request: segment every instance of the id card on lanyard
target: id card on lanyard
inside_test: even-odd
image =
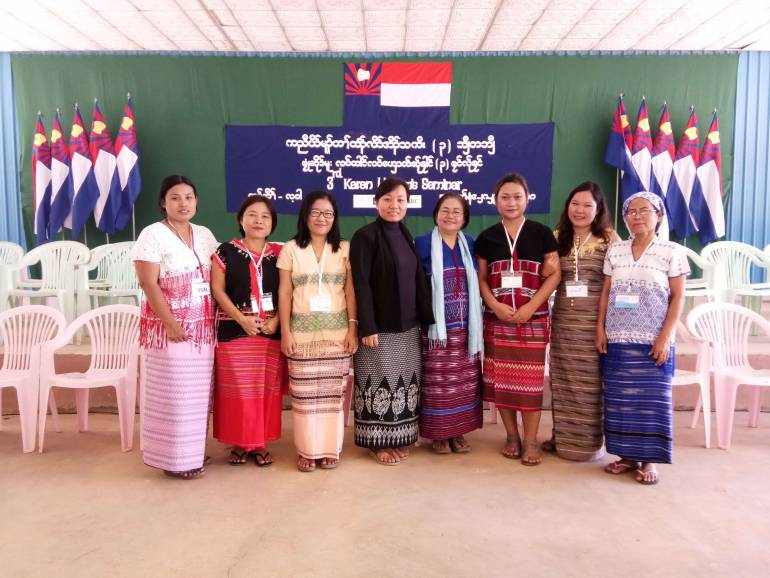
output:
[[[575,267],[574,278],[572,281],[565,281],[565,292],[567,297],[572,299],[582,297],[588,297],[588,282],[579,279],[579,252],[583,245],[591,239],[592,235],[590,232],[587,237],[581,242],[579,242],[579,236],[576,240],[574,248],[574,263]]]
[[[508,244],[511,256],[510,261],[510,270],[501,272],[501,288],[506,289],[511,289],[513,294],[514,289],[521,289],[523,286],[523,274],[515,270],[518,263],[517,252],[516,248],[520,234],[527,219],[524,219],[520,225],[513,240],[511,238],[504,223],[502,223]],[[512,301],[515,310],[515,298]]]
[[[634,309],[640,307],[640,296],[638,290],[633,289],[630,284],[626,284],[625,288],[618,291],[615,296],[614,305],[616,308],[623,309]],[[635,269],[645,256],[647,252],[654,243],[655,241],[655,237],[653,237],[652,241],[647,245],[637,261],[633,259],[633,247],[631,247],[632,269]]]
[[[310,303],[310,312],[331,312],[331,297],[327,294],[323,294],[322,283],[326,254],[327,244],[325,241],[320,261],[316,261],[316,265],[318,276],[318,284],[317,295],[311,296]]]
[[[272,312],[275,308],[273,302],[273,298],[272,293],[263,293],[263,269],[262,265],[267,247],[266,241],[258,259],[255,263],[254,257],[244,242],[244,247],[248,254],[251,262],[251,308],[253,313],[257,313],[264,320],[266,312]]]

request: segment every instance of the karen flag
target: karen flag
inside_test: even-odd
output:
[[[720,140],[717,114],[715,110],[701,155],[697,173],[697,180],[699,185],[698,196],[693,195],[690,200],[691,212],[698,226],[700,242],[705,245],[725,235],[725,226],[721,179],[721,163]]]
[[[122,230],[131,219],[133,206],[141,190],[141,180],[139,162],[139,153],[131,101],[130,96],[125,106],[119,132],[116,138],[115,149],[117,156],[117,168],[121,190],[121,201],[115,224],[118,230]]]
[[[75,107],[69,141],[70,165],[70,175],[73,198],[71,218],[72,239],[77,238],[95,207],[99,197],[99,193],[94,174],[87,135],[79,109],[76,104]]]
[[[673,170],[673,164],[676,151],[668,107],[665,102],[652,148],[650,191],[658,195],[665,201]],[[666,215],[657,234],[662,238],[668,239],[669,235],[668,215]]]
[[[691,113],[683,135],[680,140],[673,166],[673,173],[666,196],[666,207],[669,217],[670,228],[683,240],[697,230],[690,213],[690,199],[697,184],[697,170],[699,155],[699,142],[697,116],[695,110],[691,107]]]
[[[631,151],[633,139],[629,122],[626,114],[622,94],[618,99],[605,154],[605,162],[610,165],[621,171],[624,176],[628,172],[633,176],[635,172],[631,159]],[[628,196],[623,190],[623,199]]]
[[[51,164],[52,182],[51,205],[49,224],[50,237],[53,239],[63,226],[70,215],[72,207],[72,182],[70,178],[70,157],[62,129],[60,113],[57,109],[51,134]]]
[[[117,162],[111,137],[97,102],[95,101],[94,106],[92,126],[90,137],[90,152],[99,195],[94,211],[95,220],[98,229],[109,235],[115,233],[115,222],[120,206],[121,198],[120,183],[117,168]]]
[[[49,231],[51,188],[51,154],[49,142],[46,136],[41,113],[38,114],[33,142],[32,165],[34,203],[34,229],[37,245],[42,244],[50,240]]]
[[[401,127],[422,128],[449,125],[452,73],[452,62],[386,62],[382,63],[348,63],[344,65],[345,101],[344,126],[348,128],[367,129],[390,127]]]
[[[633,194],[640,191],[650,191],[652,141],[646,99],[643,97],[639,110],[636,129],[633,134],[633,143],[631,153],[631,161],[634,171],[624,174],[623,195],[624,199]]]

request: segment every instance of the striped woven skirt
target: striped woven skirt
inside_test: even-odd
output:
[[[282,404],[281,387],[285,375],[284,362],[280,350],[280,341],[256,335],[218,343],[215,353],[214,420],[214,435],[221,443],[234,445],[248,451],[264,448],[267,443],[279,439],[281,434],[281,418]]]
[[[144,349],[146,375],[142,418],[143,454],[144,464],[172,472],[186,471],[202,467],[205,451],[213,372],[214,354],[214,345],[204,345],[199,348],[188,341],[179,343],[169,342],[165,349]]]
[[[547,317],[540,317],[523,324],[513,324],[500,321],[493,315],[485,314],[484,325],[485,357],[483,367],[483,400],[496,404],[496,408],[526,411],[540,411],[542,407],[545,363],[545,353],[549,338],[549,322]]]
[[[429,341],[426,333],[422,336],[423,370],[420,410],[420,435],[431,440],[443,440],[462,435],[482,427],[481,383],[480,360],[468,357],[468,334],[466,329],[448,329],[447,334],[447,343],[445,347],[429,348]]]
[[[316,343],[305,346],[298,344],[296,354],[288,360],[289,387],[291,396],[294,441],[297,452],[300,456],[310,459],[331,458],[338,459],[342,449],[344,433],[344,399],[349,377],[350,361],[351,355],[344,351],[343,343],[328,342],[320,344]]]
[[[671,463],[673,442],[672,403],[672,379],[674,372],[674,350],[672,346],[668,360],[664,365],[658,367],[649,355],[650,344],[609,344],[602,364],[604,387],[604,405],[606,446],[607,452],[630,460],[653,463]]]
[[[355,442],[357,446],[374,449],[401,447],[415,443],[418,438],[419,400],[421,376],[420,330],[416,327],[400,333],[379,333],[377,347],[371,348],[361,345],[354,356],[355,378],[354,404],[355,410]]]

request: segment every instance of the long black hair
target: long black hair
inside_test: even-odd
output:
[[[576,194],[583,191],[590,192],[597,207],[597,213],[591,224],[591,234],[598,238],[603,238],[607,244],[612,241],[612,230],[610,222],[609,213],[603,192],[600,186],[595,182],[587,181],[580,184],[571,191],[565,202],[564,208],[557,225],[558,237],[558,252],[560,256],[569,255],[574,245],[574,229],[568,213],[570,203]]]
[[[182,184],[190,186],[197,201],[198,195],[196,187],[189,178],[183,175],[174,174],[166,177],[162,180],[158,196],[158,208],[165,216],[166,212],[164,205],[166,196],[169,190],[175,186]]]
[[[334,217],[331,228],[327,236],[327,240],[331,244],[333,253],[338,251],[340,247],[341,239],[338,221],[338,213],[336,201],[332,195],[327,191],[319,190],[310,193],[304,197],[298,216],[297,227],[297,233],[293,238],[299,247],[303,248],[307,247],[311,240],[311,236],[309,228],[307,224],[314,203],[318,200],[324,199],[329,201],[332,206]]]

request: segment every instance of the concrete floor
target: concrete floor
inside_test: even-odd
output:
[[[63,433],[55,433],[50,422],[45,454],[21,454],[18,416],[5,416],[0,437],[0,576],[185,576],[399,576],[699,576],[770,576],[770,458],[770,414],[762,414],[759,429],[748,429],[748,413],[737,413],[732,451],[703,448],[703,429],[687,429],[690,413],[675,412],[676,465],[661,467],[661,483],[649,488],[635,483],[631,475],[613,477],[602,472],[602,463],[570,463],[548,455],[541,467],[529,468],[499,456],[503,426],[490,424],[468,436],[474,451],[466,455],[434,456],[425,445],[415,449],[409,461],[397,467],[380,467],[352,443],[352,428],[348,428],[342,464],[337,470],[298,473],[291,442],[291,413],[284,411],[284,437],[270,448],[277,462],[269,468],[226,464],[227,448],[211,439],[208,450],[214,459],[205,477],[194,481],[172,480],[142,464],[136,436],[134,452],[120,453],[116,415],[92,414],[90,432],[77,434],[75,415],[62,415]],[[541,426],[541,438],[551,429],[549,415]]]

